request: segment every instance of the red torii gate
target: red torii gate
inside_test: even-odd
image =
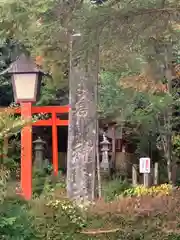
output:
[[[53,155],[52,161],[53,165],[54,175],[57,176],[58,172],[58,150],[57,127],[60,126],[68,126],[68,120],[62,120],[58,118],[57,119],[57,114],[69,113],[69,107],[68,105],[64,106],[32,106],[31,103],[22,103],[20,108],[15,109],[14,113],[19,114],[20,114],[25,117],[32,117],[33,114],[39,114],[37,113],[47,114],[51,114],[51,118],[46,120],[38,120],[30,125],[24,127],[21,131],[21,189],[23,197],[28,200],[31,198],[32,194],[32,126],[52,126],[52,157]]]

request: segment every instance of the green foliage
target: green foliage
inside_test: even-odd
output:
[[[180,235],[178,234],[170,233],[167,238],[167,240],[180,240]]]
[[[130,5],[125,1],[109,1],[102,6],[94,6],[88,1],[84,1],[76,0],[70,4],[66,1],[57,1],[53,0],[39,1],[18,1],[18,3],[14,0],[9,1],[5,0],[0,4],[2,21],[1,28],[1,36],[12,37],[19,40],[37,56],[42,56],[45,61],[45,67],[51,71],[53,75],[60,75],[53,78],[56,79],[63,79],[68,65],[68,51],[69,33],[74,29],[82,32],[87,42],[83,49],[87,49],[89,44],[94,44],[95,37],[93,33],[97,31],[97,26],[99,29],[99,36],[101,51],[102,64],[109,69],[124,65],[123,59],[126,63],[133,55],[133,59],[140,57],[139,51],[143,48],[147,53],[147,45],[153,45],[149,42],[156,40],[167,38],[170,34],[174,36],[176,35],[172,25],[178,23],[179,3],[176,1],[167,1],[161,8],[161,1],[150,1],[146,2],[138,0],[134,0]],[[153,55],[152,50],[148,46],[148,51],[152,51],[149,55]]]
[[[63,31],[63,27],[61,21],[65,21],[65,17],[60,13],[57,15],[56,11],[63,11],[63,5],[61,9],[61,3],[53,0],[39,1],[38,2],[33,0],[25,2],[20,0],[18,3],[14,1],[9,2],[5,1],[1,2],[0,6],[2,15],[4,15],[4,24],[1,24],[1,32],[3,37],[11,38],[16,39],[22,43],[31,52],[34,57],[41,56],[44,69],[48,71],[52,74],[53,78],[51,79],[51,83],[55,88],[64,80],[65,74],[64,74],[67,70],[67,62],[68,50],[67,52],[68,44],[67,37]],[[2,13],[6,11],[6,16]],[[9,29],[6,32],[6,26]]]
[[[15,179],[17,170],[19,168],[19,164],[15,161],[13,160],[15,159],[11,158],[5,157],[7,158],[3,158],[3,166],[10,171],[11,177],[14,177]]]
[[[131,104],[133,103],[132,95],[128,94],[128,91],[124,91],[117,85],[119,85],[120,73],[116,72],[102,72],[101,76],[101,80],[99,88],[99,108],[101,116],[105,118],[115,118],[122,115],[122,121],[129,115],[132,108]],[[126,109],[125,113],[124,111],[125,107]],[[125,96],[126,93],[126,98]]]
[[[179,159],[180,159],[180,135],[177,135],[173,137],[173,148],[175,156]]]
[[[53,195],[49,196],[42,195],[27,203],[16,197],[5,197],[3,202],[0,205],[0,229],[1,239],[8,240],[54,239],[61,240],[83,240],[87,239],[91,240],[95,239],[104,240],[109,239],[113,240],[120,239],[158,239],[162,240],[167,239],[178,239],[179,235],[176,231],[178,228],[178,217],[175,211],[179,209],[179,196],[167,196],[165,193],[165,198],[159,198],[156,196],[146,199],[147,198],[122,198],[118,200],[118,198],[110,203],[101,202],[98,206],[98,202],[91,206],[90,209],[84,209],[80,208],[68,199]],[[169,228],[172,222],[172,216],[173,218],[173,223],[177,223],[177,227],[174,230],[174,234],[170,233]],[[164,228],[164,223],[168,228],[166,233]],[[99,234],[99,231],[104,229],[104,233]],[[114,229],[118,230],[110,232],[108,231]],[[91,234],[92,231],[98,234]],[[168,208],[163,204],[168,204]],[[157,206],[157,210],[152,208]],[[164,187],[160,187],[163,191]],[[159,209],[160,205],[163,209]],[[177,206],[174,210],[173,206]],[[153,199],[156,197],[156,201]],[[170,201],[176,201],[174,203]],[[158,209],[158,215],[156,213]]]
[[[47,176],[45,170],[46,169],[40,169],[42,170],[37,169],[33,169],[33,178],[32,183],[33,189],[33,193],[38,196],[43,192],[44,187]]]
[[[15,117],[13,113],[13,108],[9,107],[7,108],[5,108],[4,111],[0,112],[0,137],[1,141],[4,137],[8,136],[8,137],[18,133],[23,126],[30,122],[30,120],[21,119],[20,117]]]
[[[28,213],[28,208],[25,203],[23,204],[17,199],[7,199],[5,198],[3,203],[0,204],[0,231],[1,239],[6,240],[18,240],[22,239],[23,240],[27,240],[36,239],[35,232],[32,225],[32,218]]]
[[[21,146],[20,135],[18,134],[13,136],[11,136],[13,137],[9,139],[8,144],[8,158],[12,159],[12,161],[17,162],[21,161],[20,160]]]
[[[51,195],[55,189],[56,188],[60,188],[65,189],[66,187],[65,181],[62,177],[62,175],[60,171],[57,177],[53,177],[52,166],[49,165],[43,169],[38,169],[34,168],[33,171],[33,193],[35,197],[39,197],[41,195]]]
[[[120,195],[127,189],[129,189],[131,185],[126,181],[121,181],[121,180],[117,178],[108,182],[104,182],[102,186],[102,191],[103,197],[104,197],[106,201],[111,201],[115,199]]]
[[[0,203],[3,202],[7,192],[7,183],[9,179],[10,175],[10,172],[5,168],[1,165],[0,172]]]
[[[53,77],[50,81],[49,85],[46,83],[43,89],[43,96],[38,104],[48,104],[55,94],[59,97],[55,89],[63,85],[67,85],[69,48],[69,33],[73,29],[81,32],[85,39],[84,51],[88,49],[89,44],[94,44],[94,33],[99,27],[100,63],[107,70],[120,69],[121,73],[105,71],[102,75],[100,90],[100,112],[103,118],[115,119],[131,140],[136,139],[138,154],[148,154],[149,139],[151,139],[151,148],[156,149],[156,140],[160,134],[166,134],[170,127],[162,118],[168,107],[172,102],[172,96],[152,95],[144,93],[138,93],[128,90],[122,90],[119,86],[119,77],[130,74],[129,65],[134,73],[140,71],[143,63],[147,61],[156,71],[163,62],[166,48],[171,49],[171,42],[178,42],[178,34],[173,28],[172,24],[179,23],[179,1],[164,1],[153,1],[133,0],[130,5],[128,1],[108,1],[102,6],[94,6],[88,1],[67,1],[43,0],[20,1],[10,0],[3,0],[0,4],[0,15],[1,19],[0,32],[2,43],[1,67],[3,71],[9,63],[3,59],[7,50],[11,53],[11,47],[7,47],[5,38],[14,40],[11,45],[20,41],[34,56],[42,56],[44,69],[51,73]],[[40,204],[43,209],[40,215],[34,212],[35,220],[29,216],[29,210],[24,205],[11,203],[1,206],[6,210],[0,221],[0,228],[6,239],[36,239],[30,225],[32,221],[38,233],[38,239],[82,239],[78,233],[86,222],[77,208],[67,201],[51,201],[47,204]],[[132,222],[126,222],[126,231],[119,231],[110,237],[114,239],[168,239],[157,229],[139,223],[140,226],[132,226]],[[0,129],[1,137],[17,132],[22,127],[22,123],[15,120],[9,115],[2,115]],[[45,172],[35,173],[35,190],[39,195],[44,189],[48,190],[54,186],[45,176]],[[116,180],[104,191],[108,199],[112,199],[127,187],[126,183],[120,183]],[[7,98],[1,101],[9,103],[11,94],[9,78],[0,77],[0,92],[7,92]],[[102,237],[88,237],[88,239],[97,239]],[[118,227],[123,220],[118,218]],[[178,142],[174,141],[175,152]],[[109,239],[111,234],[106,234],[105,238]],[[10,164],[7,159],[7,165],[11,168]],[[4,187],[0,190],[5,192]],[[2,186],[6,186],[3,181]]]
[[[0,72],[1,72],[8,68],[12,60],[13,61],[15,59],[17,54],[18,54],[20,46],[19,45],[19,44],[11,39],[7,40],[5,40],[1,38],[0,43]],[[2,75],[0,77],[0,92],[3,93],[0,97],[0,106],[6,106],[6,107],[12,103],[13,101],[13,96],[12,89],[11,80],[10,76]]]
[[[42,239],[47,236],[48,236],[49,239],[65,240],[63,239],[71,240],[76,239],[76,235],[86,224],[86,220],[82,215],[81,211],[73,203],[67,200],[52,200],[47,203],[43,204],[42,202],[41,206],[41,210],[34,212],[35,218],[38,221],[35,221],[35,226],[37,229],[39,238]]]
[[[53,95],[59,98],[63,95],[54,89],[67,86],[69,49],[69,34],[73,28],[76,31],[81,31],[85,41],[84,50],[88,49],[90,44],[95,44],[95,34],[98,25],[100,52],[100,58],[101,66],[105,67],[106,71],[102,74],[102,83],[100,87],[100,113],[103,118],[108,118],[117,120],[120,124],[130,122],[134,124],[138,123],[142,126],[136,130],[136,139],[139,138],[138,147],[138,153],[147,153],[147,143],[143,145],[150,131],[153,133],[153,150],[156,150],[155,139],[161,130],[164,133],[169,127],[165,124],[157,125],[161,122],[159,118],[164,112],[172,99],[162,96],[144,96],[147,94],[137,94],[127,90],[122,90],[119,86],[119,77],[127,74],[140,72],[144,64],[148,62],[155,71],[154,76],[158,71],[158,77],[157,81],[160,81],[162,76],[160,66],[164,66],[165,54],[166,50],[173,48],[178,52],[178,32],[172,27],[178,23],[179,4],[175,1],[167,2],[160,7],[160,1],[149,1],[148,4],[144,1],[134,0],[130,5],[124,1],[120,3],[119,8],[119,1],[108,1],[102,6],[95,6],[86,1],[82,1],[78,0],[70,4],[63,1],[45,0],[47,1],[18,1],[18,3],[14,0],[9,1],[5,0],[0,3],[2,24],[1,25],[1,37],[12,38],[23,44],[33,55],[42,57],[43,67],[52,74],[52,78],[47,84],[47,79],[43,91],[42,97],[38,104],[45,104],[52,103]],[[115,74],[106,70],[116,69]],[[121,74],[117,73],[117,70],[121,72]],[[171,60],[171,56],[167,58]]]
[[[51,180],[49,173],[50,175],[50,172],[48,172],[47,168],[39,169],[34,168],[33,171],[33,192],[35,196],[40,196],[43,192],[44,194],[46,190],[47,191],[54,187],[55,183],[56,182],[52,182],[52,178]]]
[[[28,207],[26,203],[20,199],[16,197],[8,197],[8,188],[9,184],[8,181],[10,177],[10,172],[5,168],[1,164],[0,175],[0,235],[2,240],[21,240],[19,239],[25,240],[36,239],[34,233],[35,233],[33,228],[32,227],[32,219],[29,214],[28,211]]]
[[[162,117],[166,111],[168,106],[172,103],[172,99],[169,95],[163,94],[152,94],[144,92],[137,92],[131,89],[124,89],[120,87],[120,82],[121,77],[130,74],[130,70],[127,70],[121,73],[117,72],[106,72],[106,71],[101,74],[101,81],[99,89],[99,99],[100,117],[110,120],[116,121],[124,136],[128,141],[136,145],[136,153],[139,155],[148,155],[157,161],[160,157],[157,147],[157,140],[159,132],[163,133],[167,131],[167,127],[162,120]]]

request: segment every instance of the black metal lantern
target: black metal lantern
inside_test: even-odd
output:
[[[12,83],[15,102],[19,103],[22,102],[36,102],[38,97],[39,97],[40,91],[41,81],[43,73],[37,66],[30,57],[29,57],[24,54],[22,54],[17,60],[10,65],[10,67],[7,72],[11,74],[12,76]]]

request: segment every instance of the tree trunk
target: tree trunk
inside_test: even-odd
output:
[[[169,183],[172,183],[172,105],[169,105],[167,109],[167,121],[166,126],[167,124],[166,138],[166,142],[167,150],[165,154],[167,161],[167,167],[168,179]],[[165,76],[167,80],[168,84],[167,82],[168,89],[168,93],[172,98],[172,65],[170,59],[169,61],[169,57],[171,60],[172,58],[168,56],[172,54],[172,50],[171,48],[169,49],[166,48],[165,66]]]
[[[96,125],[97,118],[96,109],[97,104],[96,99],[98,72],[96,59],[98,54],[96,46],[92,46],[88,45],[88,49],[84,47],[84,41],[82,36],[73,36],[71,43],[70,69],[69,92],[69,101],[70,107],[69,118],[68,141],[67,171],[67,193],[69,198],[82,202],[94,200],[95,184],[95,176],[96,138],[97,134]]]

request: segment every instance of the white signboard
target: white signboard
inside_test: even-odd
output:
[[[139,169],[140,173],[150,173],[150,158],[146,157],[147,158],[144,157],[142,158],[140,158],[139,165]]]

